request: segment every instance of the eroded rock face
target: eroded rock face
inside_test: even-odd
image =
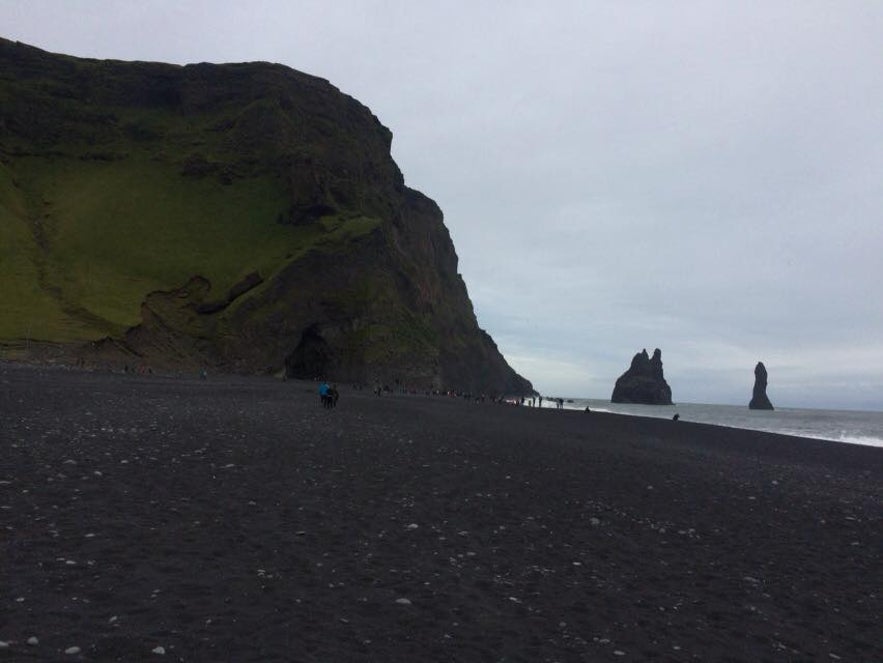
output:
[[[114,172],[130,174],[140,200],[162,199],[169,177],[183,199],[200,201],[174,216],[176,225],[192,227],[201,210],[233,210],[260,247],[261,237],[275,236],[279,249],[255,251],[228,225],[219,224],[216,235],[195,240],[186,232],[168,235],[162,226],[138,240],[174,251],[148,251],[154,291],[125,296],[133,315],[141,309],[141,323],[120,333],[120,321],[81,317],[74,321],[115,342],[100,345],[127,356],[107,355],[106,360],[174,367],[204,365],[240,372],[285,372],[291,376],[391,383],[486,393],[532,393],[532,385],[509,366],[490,337],[478,325],[441,211],[432,200],[407,186],[390,153],[392,134],[366,107],[324,80],[278,65],[265,63],[173,65],[154,63],[88,60],[57,55],[0,38],[0,99],[0,147],[6,157],[0,172],[35,201],[41,199],[46,183],[28,174],[73,170],[85,161],[112,161]],[[87,309],[61,281],[54,289],[64,295],[59,317]],[[150,225],[137,208],[113,216],[119,228]],[[122,282],[144,265],[103,266]],[[97,190],[91,193],[94,210],[113,209],[114,199]],[[53,282],[54,246],[46,245],[42,273]],[[238,252],[216,251],[234,241],[239,236]],[[220,278],[204,273],[206,260],[213,263]]]
[[[617,379],[611,399],[615,403],[629,403],[659,405],[672,405],[671,390],[664,378],[661,356],[661,350],[657,348],[651,358],[645,349],[633,357],[630,368]]]
[[[774,408],[769,399],[766,393],[768,379],[768,375],[763,362],[758,362],[755,368],[755,380],[752,398],[749,404],[749,409],[764,410],[773,410]]]

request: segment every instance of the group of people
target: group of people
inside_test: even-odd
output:
[[[318,391],[322,407],[326,409],[331,409],[336,407],[339,397],[339,393],[336,385],[329,385],[326,381],[322,381],[319,386]],[[522,395],[519,400],[512,401],[500,397],[499,402],[513,402],[517,405],[523,405],[536,406],[542,408],[544,397],[540,395],[536,395],[536,400],[534,397],[528,398]],[[564,398],[556,398],[546,397],[545,399],[554,403],[556,409],[564,409]],[[374,394],[378,396],[385,390],[392,391],[387,387],[381,387],[378,383],[373,390]],[[590,411],[587,406],[584,411]],[[675,415],[676,420],[679,415]]]
[[[541,395],[537,395],[536,398],[523,396],[520,397],[520,404],[517,400],[516,403],[522,406],[538,407],[542,408],[544,397]],[[564,398],[559,398],[545,397],[547,401],[550,401],[554,403],[556,409],[564,409]]]
[[[335,407],[339,398],[339,393],[335,385],[330,387],[328,383],[323,381],[320,385],[318,390],[322,407],[326,409],[330,409]]]

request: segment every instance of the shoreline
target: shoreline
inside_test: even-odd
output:
[[[679,403],[668,406],[622,405],[612,404],[602,399],[572,399],[570,410],[583,412],[585,407],[590,407],[593,412],[659,419],[670,419],[677,413],[680,421],[706,424],[742,430],[766,432],[810,439],[824,440],[844,444],[883,447],[883,412],[868,410],[850,410],[780,407],[773,411],[753,411],[741,405],[699,403]]]
[[[70,371],[43,371],[0,364],[0,507],[3,596],[0,600],[0,656],[10,660],[138,660],[153,657],[158,646],[173,660],[301,661],[356,660],[415,661],[688,660],[872,659],[880,652],[873,634],[883,603],[873,581],[880,569],[883,450],[681,421],[472,403],[455,398],[393,395],[376,396],[342,386],[339,407],[323,411],[311,383],[252,377],[167,378]]]
[[[744,414],[750,413],[748,406],[706,403],[677,403],[667,406],[628,404],[624,408],[663,408],[667,410],[665,417],[643,412],[615,411],[618,406],[602,398],[563,398],[563,411],[585,413],[585,406],[591,406],[591,413],[663,420],[669,419],[671,414],[678,413],[682,423],[697,423],[744,431],[763,432],[810,440],[820,440],[835,443],[883,448],[883,438],[871,436],[845,436],[835,437],[831,434],[811,433],[806,431],[780,430],[770,427],[761,427],[754,424],[734,423],[687,418],[678,411],[684,408],[721,408]],[[75,372],[95,374],[120,375],[130,377],[136,376],[186,380],[199,376],[200,369],[192,367],[185,370],[162,370],[143,372],[133,369],[126,371],[119,367],[106,365],[80,366],[62,363],[0,359],[0,365],[25,369]],[[883,417],[883,413],[872,410],[853,410],[781,407],[772,412],[773,416],[792,413],[816,413],[875,416]],[[218,372],[209,374],[213,380],[266,380],[288,382],[278,374],[228,373]],[[525,404],[520,407],[542,410],[556,410],[553,397],[546,397],[543,406]],[[453,394],[394,393],[392,394],[418,397],[426,395],[441,399],[461,397]],[[291,379],[291,383],[318,384],[320,380]],[[513,400],[500,405],[517,405]],[[756,411],[763,417],[767,416],[766,412]]]

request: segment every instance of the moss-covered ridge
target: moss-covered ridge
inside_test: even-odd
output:
[[[488,336],[478,328],[440,210],[431,200],[407,188],[390,154],[391,134],[366,107],[321,79],[270,63],[176,65],[79,59],[0,39],[0,349],[7,356],[33,355],[37,349],[67,359],[188,367],[203,364],[244,371],[286,370],[293,375],[323,374],[342,380],[378,380],[486,391],[529,391],[530,385],[510,369]]]

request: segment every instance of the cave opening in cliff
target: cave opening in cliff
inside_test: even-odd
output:
[[[305,330],[302,334],[300,341],[294,351],[287,356],[285,362],[287,377],[298,379],[313,379],[325,377],[331,360],[331,350],[328,344],[319,332],[317,326],[313,325]]]

